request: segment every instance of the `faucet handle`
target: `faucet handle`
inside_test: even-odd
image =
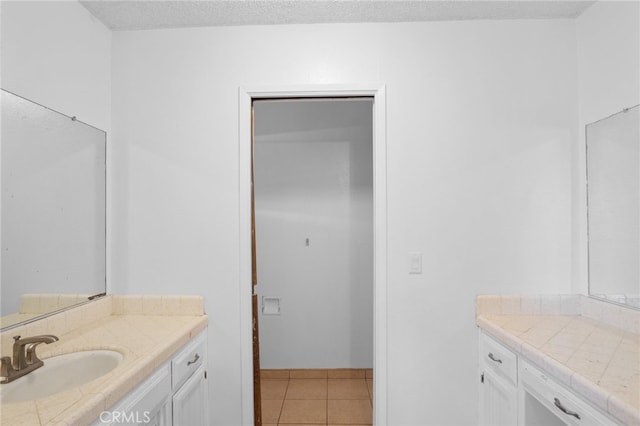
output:
[[[17,342],[21,337],[21,335],[17,335],[13,337],[14,341]]]
[[[0,383],[9,383],[9,378],[15,371],[12,364],[11,357],[5,356],[0,358],[0,375],[2,378],[0,381]]]

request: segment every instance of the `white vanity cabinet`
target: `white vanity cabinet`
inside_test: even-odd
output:
[[[208,425],[208,390],[206,366],[206,338],[196,338],[171,360],[172,372],[172,390],[173,426]]]
[[[619,425],[620,423],[594,407],[573,391],[559,383],[525,358],[513,352],[481,330],[479,334],[479,370],[480,376],[479,405],[479,424],[484,425],[560,426],[567,425]]]
[[[206,367],[206,351],[207,343],[205,329],[188,344],[174,355],[170,361],[166,362],[119,402],[101,413],[94,426],[116,425],[124,425],[183,426],[208,424],[208,389]]]
[[[208,425],[208,419],[207,401],[208,387],[205,366],[201,366],[193,375],[180,389],[179,391],[174,394],[172,402],[173,408],[173,424],[177,426],[196,425]]]
[[[114,406],[109,408],[101,413],[95,425],[135,425],[144,424],[160,426],[171,425],[171,382],[170,365],[166,364],[157,370],[140,385]]]
[[[511,426],[517,424],[517,356],[481,331],[479,337],[479,369],[480,377],[479,398],[480,408],[480,425],[500,425]]]

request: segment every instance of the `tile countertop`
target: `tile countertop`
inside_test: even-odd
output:
[[[524,356],[551,375],[560,382],[605,412],[629,425],[640,425],[640,335],[579,314],[570,315],[550,314],[525,315],[518,313],[512,314],[478,313],[476,320],[477,325],[493,337],[518,354]]]
[[[11,336],[18,334],[29,336],[40,334],[56,334],[60,340],[51,344],[38,346],[38,355],[46,362],[46,358],[71,352],[98,349],[116,350],[125,355],[122,363],[108,374],[79,387],[37,400],[0,405],[0,422],[3,426],[14,425],[68,425],[89,424],[97,420],[101,412],[112,406],[139,384],[150,374],[164,363],[193,337],[206,328],[208,320],[202,309],[202,298],[193,297],[129,296],[109,296],[83,308],[73,309],[41,321],[26,325],[23,330],[11,330],[2,333],[2,354],[5,355],[10,348]],[[192,305],[186,309],[180,309],[186,305]],[[84,325],[77,327],[72,326],[79,323]]]

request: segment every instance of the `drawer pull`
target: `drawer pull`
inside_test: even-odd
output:
[[[199,359],[200,358],[198,354],[196,352],[194,359],[192,361],[188,361],[187,364],[187,366],[191,366],[189,365],[196,363]]]
[[[579,414],[564,407],[558,398],[554,398],[554,402],[555,406],[561,410],[563,412],[568,415],[573,416],[578,419],[582,419],[581,418]]]
[[[497,358],[492,354],[494,353],[489,353],[488,356],[488,358],[495,362],[502,364],[502,360],[498,358]]]

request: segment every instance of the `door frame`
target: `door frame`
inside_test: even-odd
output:
[[[373,210],[374,232],[374,304],[373,308],[374,316],[373,356],[374,378],[373,425],[387,426],[387,208],[386,145],[386,88],[384,84],[353,84],[351,85],[311,85],[238,87],[239,119],[239,263],[241,374],[241,403],[242,425],[253,425],[253,397],[252,301],[251,204],[251,172],[252,104],[253,99],[284,98],[300,98],[373,97]]]

